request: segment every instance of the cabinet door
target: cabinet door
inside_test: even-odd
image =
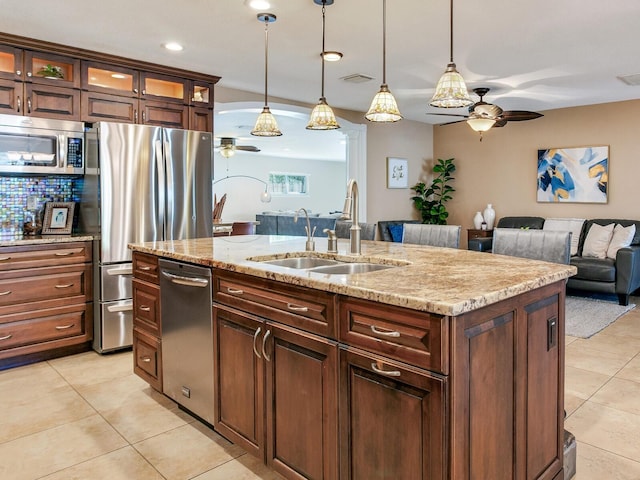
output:
[[[187,129],[189,126],[189,107],[177,103],[161,102],[145,100],[141,100],[140,103],[142,114],[140,123],[148,125],[163,126],[161,127]]]
[[[215,305],[213,309],[214,315],[214,353],[215,407],[214,428],[224,436],[259,458],[264,459],[264,366],[258,343],[265,328],[264,323],[256,317],[232,311],[224,307]]]
[[[12,80],[21,80],[23,77],[23,51],[20,49],[4,45],[0,45],[0,78]]]
[[[80,121],[80,91],[75,89],[32,83],[25,83],[25,90],[26,104],[24,105],[25,115],[37,117],[53,118]]]
[[[114,65],[87,61],[83,61],[81,66],[82,68],[82,89],[88,91],[123,97],[132,97],[137,98],[139,95],[139,72],[130,68]]]
[[[189,107],[189,129],[199,131],[208,132],[213,133],[213,110],[209,108],[205,107]]]
[[[12,80],[0,79],[0,113],[9,114],[22,114],[21,110],[23,97],[22,94],[23,84]]]
[[[25,51],[24,63],[26,74],[25,81],[51,85],[54,84],[59,87],[80,88],[80,60],[70,57],[42,52],[32,51]]]
[[[445,402],[447,385],[445,378],[378,356],[353,349],[340,350],[340,459],[341,479],[360,480],[383,479],[444,480],[446,471],[446,447],[448,443],[445,432],[447,413]]]
[[[203,82],[193,81],[192,84],[192,92],[190,100],[190,105],[200,107],[204,107],[213,108],[213,84]]]
[[[124,123],[137,123],[138,115],[138,99],[130,97],[105,94],[93,92],[83,91],[81,94],[81,107],[82,111],[81,115],[82,121],[92,122],[103,121],[114,121]]]
[[[324,479],[338,479],[338,420],[337,416],[338,366],[338,343],[298,330],[268,322],[260,350],[265,361],[267,410],[266,443],[267,463],[287,478]]]
[[[151,100],[180,103],[185,105],[189,104],[188,100],[190,92],[189,85],[190,81],[182,78],[165,75],[154,74],[149,72],[141,72],[140,76],[141,90],[141,98]]]

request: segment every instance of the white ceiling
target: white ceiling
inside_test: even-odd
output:
[[[626,85],[615,76],[640,73],[640,0],[542,0],[534,1],[512,0],[454,1],[454,60],[470,88],[485,86],[492,88],[485,100],[500,105],[504,110],[543,110],[640,98],[640,87]],[[242,0],[111,0],[104,2],[81,0],[0,0],[0,31],[221,76],[220,86],[262,93],[264,84],[264,26]],[[449,59],[449,2],[445,0],[388,0],[387,5],[387,81],[405,118],[428,123],[441,123],[446,117],[432,117],[426,113],[443,111],[427,106],[435,86]],[[325,96],[331,106],[365,112],[382,79],[382,0],[337,0],[327,8],[326,49],[344,52],[342,62],[326,64]],[[270,11],[279,17],[269,28],[269,95],[314,105],[320,95],[321,8],[311,0],[272,0]],[[340,79],[356,72],[374,77],[371,82],[354,84]],[[186,49],[174,54],[160,47],[169,41],[181,42]]]

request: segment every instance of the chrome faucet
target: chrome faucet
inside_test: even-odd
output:
[[[344,220],[351,220],[352,224],[350,228],[350,254],[361,255],[361,228],[359,224],[358,207],[358,187],[355,179],[350,179],[347,186],[347,193],[342,214],[340,218]]]
[[[315,251],[315,242],[313,241],[313,237],[315,233],[316,228],[315,226],[311,229],[309,216],[307,211],[305,208],[301,208],[296,211],[294,218],[294,222],[298,223],[297,222],[300,211],[304,212],[306,219],[307,224],[305,227],[305,231],[307,235],[307,239],[305,247],[306,251]]]

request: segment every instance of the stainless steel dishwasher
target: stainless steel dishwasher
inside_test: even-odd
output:
[[[162,349],[163,392],[185,408],[213,426],[214,417],[214,399],[212,317],[212,295],[211,272],[209,268],[169,260],[159,259],[160,273]]]

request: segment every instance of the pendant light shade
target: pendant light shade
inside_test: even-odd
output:
[[[474,104],[469,95],[466,85],[463,78],[457,70],[453,58],[453,0],[450,0],[450,61],[444,73],[439,80],[433,97],[430,103],[431,106],[442,108],[453,108],[464,107]]]
[[[492,118],[478,117],[470,117],[467,121],[468,125],[476,132],[485,132],[489,130],[496,122],[496,120]]]
[[[276,16],[270,13],[259,13],[257,16],[258,20],[265,24],[265,89],[264,100],[265,104],[262,111],[259,115],[253,130],[251,131],[251,135],[267,137],[280,136],[283,134],[279,129],[275,118],[268,107],[268,24],[276,21]]]
[[[365,115],[366,119],[373,122],[397,122],[403,118],[399,111],[396,100],[388,88],[386,81],[386,0],[383,0],[383,80],[379,91],[374,97],[368,111]]]
[[[326,101],[324,93],[324,78],[325,60],[321,54],[322,69],[321,72],[321,96],[318,103],[313,109],[308,123],[305,129],[314,130],[330,130],[340,128],[333,111]],[[333,4],[333,0],[313,0],[315,4],[322,5],[322,53],[325,53],[325,6]]]

